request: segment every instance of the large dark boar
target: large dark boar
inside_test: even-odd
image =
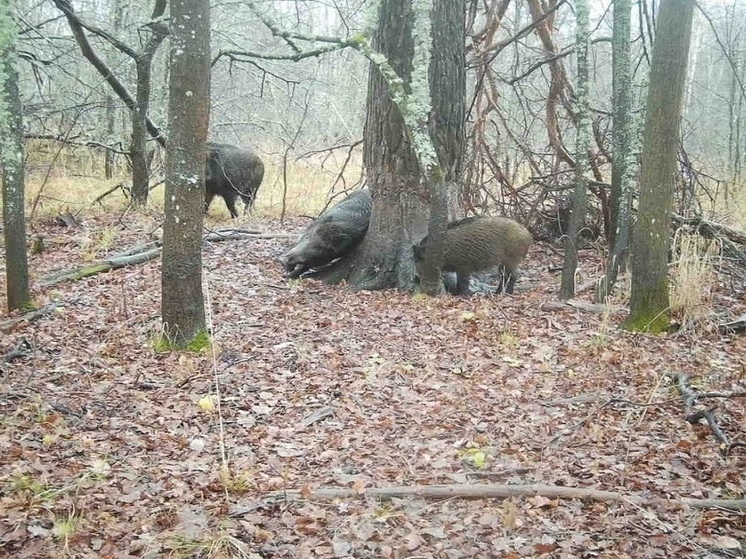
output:
[[[456,293],[464,295],[469,295],[469,281],[472,273],[504,266],[503,282],[507,293],[513,292],[518,266],[525,257],[532,242],[532,237],[527,229],[515,221],[507,218],[482,216],[465,218],[449,224],[444,239],[444,253],[441,272],[455,272],[457,276]],[[417,273],[421,276],[421,268],[427,248],[428,236],[413,247]]]
[[[290,278],[296,278],[312,268],[321,267],[350,252],[365,236],[371,216],[372,202],[369,190],[363,189],[354,192],[344,199],[324,212],[307,227],[294,247],[281,258]]]
[[[264,171],[264,166],[261,160],[252,150],[222,143],[208,142],[208,155],[206,164],[205,183],[205,211],[206,213],[212,200],[216,196],[222,196],[233,219],[239,216],[235,206],[236,199],[240,196],[244,203],[245,212],[252,207],[258,189],[263,179]]]

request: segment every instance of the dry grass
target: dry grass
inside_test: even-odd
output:
[[[746,229],[746,183],[731,183],[725,187],[717,188],[710,192],[703,192],[699,199],[702,205],[702,209],[705,216],[713,216],[712,219],[738,229]]]
[[[90,151],[83,148],[58,152],[40,141],[28,155],[26,201],[29,213],[33,211],[33,217],[53,216],[65,211],[71,212],[122,211],[128,206],[128,200],[122,188],[116,190],[94,205],[94,200],[118,184],[129,186],[130,178],[126,168],[120,168],[117,176],[111,179],[104,179],[103,158],[99,156],[93,157]],[[301,160],[289,160],[284,167],[281,155],[262,155],[265,165],[265,178],[259,191],[253,213],[262,217],[277,217],[282,213],[284,197],[286,215],[315,215],[324,208],[330,195],[358,183],[361,175],[361,162],[359,156],[353,158],[343,176],[344,181],[338,181],[338,176],[347,154],[339,151],[326,158],[317,157]],[[162,208],[164,187],[162,183],[152,189],[148,209],[159,212]],[[210,216],[214,219],[229,219],[229,214],[222,200],[216,198],[211,205]]]
[[[674,237],[672,246],[676,259],[673,264],[673,275],[671,285],[671,313],[680,321],[680,331],[689,331],[709,328],[713,321],[713,287],[715,283],[714,265],[720,254],[720,246],[716,241],[679,230]]]

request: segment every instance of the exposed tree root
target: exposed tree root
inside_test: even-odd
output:
[[[362,492],[348,488],[321,488],[299,491],[280,491],[270,493],[267,497],[272,500],[289,500],[287,501],[349,499],[371,497],[381,499],[407,498],[444,499],[462,498],[467,499],[502,499],[514,497],[529,497],[542,496],[547,498],[570,499],[625,503],[641,506],[686,506],[697,509],[720,509],[738,511],[746,509],[746,499],[735,500],[681,498],[671,499],[633,495],[625,495],[615,492],[590,489],[534,484],[524,485],[462,484],[455,485],[433,485],[399,486],[366,489]],[[237,506],[231,514],[240,515],[243,511]]]

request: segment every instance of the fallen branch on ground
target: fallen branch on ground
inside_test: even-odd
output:
[[[549,301],[542,303],[540,309],[544,311],[581,310],[586,312],[620,314],[621,313],[626,312],[624,308],[618,307],[612,307],[605,305],[591,303],[577,299],[571,299],[564,301]]]
[[[680,394],[684,399],[686,410],[686,420],[693,425],[698,424],[701,419],[705,419],[713,435],[720,444],[720,449],[726,457],[734,446],[720,427],[714,414],[716,406],[695,408],[698,401],[706,397],[705,395],[693,389],[689,385],[689,376],[682,373],[666,373],[668,377],[675,381]],[[741,442],[734,445],[737,446],[742,446]]]
[[[39,284],[45,287],[66,281],[72,281],[81,279],[114,269],[125,267],[129,265],[142,263],[158,257],[161,252],[161,246],[140,252],[121,256],[116,255],[110,258],[72,269],[61,270],[50,275],[40,281]]]
[[[115,254],[108,258],[74,268],[59,270],[40,280],[39,284],[44,287],[67,281],[74,281],[112,270],[136,264],[140,264],[159,257],[162,249],[162,241],[155,241],[128,249],[122,252]],[[291,238],[297,237],[297,235],[282,233],[264,233],[234,229],[226,229],[211,232],[203,236],[203,242],[216,242],[240,239],[258,239]]]
[[[720,333],[741,333],[746,332],[746,314],[736,319],[727,323],[721,324],[718,326]]]
[[[127,198],[127,192],[123,182],[120,182],[112,187],[108,190],[97,197],[91,204],[91,206],[102,202],[104,198],[111,194],[117,190],[121,189]]]
[[[682,498],[670,499],[632,495],[625,495],[615,492],[583,488],[577,488],[536,484],[523,485],[457,484],[455,485],[432,485],[398,486],[368,489],[362,492],[348,488],[319,488],[300,491],[295,490],[271,492],[267,497],[273,500],[285,500],[289,501],[349,499],[370,497],[382,499],[405,498],[446,499],[460,498],[469,499],[502,499],[516,497],[529,497],[542,496],[548,498],[575,499],[610,502],[627,503],[639,506],[686,506],[697,509],[708,509],[715,508],[737,511],[746,509],[746,499],[734,500]],[[231,514],[241,515],[240,509],[236,508]]]
[[[19,324],[26,322],[30,322],[55,311],[60,305],[57,303],[52,303],[34,311],[25,314],[19,317],[0,322],[0,332],[7,333],[11,331]]]
[[[33,348],[30,342],[23,336],[17,343],[15,347],[11,351],[6,354],[2,356],[2,362],[9,363],[16,359],[30,355],[32,354]]]

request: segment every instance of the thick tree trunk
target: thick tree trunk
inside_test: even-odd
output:
[[[389,86],[377,68],[372,65],[369,76],[364,161],[373,201],[372,217],[365,239],[349,260],[349,281],[357,289],[374,289],[397,287],[410,291],[414,286],[414,267],[412,247],[427,234],[430,202],[432,193],[423,179],[428,170],[421,169],[412,142],[411,130],[407,130],[399,107],[392,101]],[[432,15],[432,61],[429,74],[431,107],[428,129],[435,146],[445,186],[453,189],[460,179],[463,136],[465,77],[464,0],[435,0]],[[411,1],[382,0],[379,24],[374,40],[374,47],[388,59],[392,67],[404,82],[407,95],[412,92],[411,81],[415,48],[412,33],[414,15]],[[436,212],[443,214],[442,201],[437,204]]]
[[[365,239],[356,252],[350,275],[350,284],[359,289],[376,289],[397,286],[410,290],[413,285],[413,263],[409,255],[412,245],[427,233],[427,193],[420,188],[420,168],[400,111],[391,98],[387,82],[376,67],[372,65],[369,72],[367,110],[364,134],[364,163],[373,200],[372,216]],[[406,84],[410,84],[414,46],[412,35],[413,17],[411,1],[382,0],[378,28],[374,37],[374,48],[387,58],[398,75]]]
[[[5,114],[0,114],[0,135],[2,142],[0,149],[0,164],[2,165],[3,193],[3,214],[6,266],[7,300],[8,310],[24,309],[30,305],[29,280],[27,257],[24,193],[24,161],[22,111],[18,85],[18,75],[13,65],[14,51],[12,41],[8,44],[0,44],[1,63],[0,75],[2,86],[2,99],[6,108]],[[5,13],[0,18],[0,23],[6,30],[14,25]]]
[[[202,229],[204,209],[204,181],[207,135],[209,119],[210,34],[209,29],[210,13],[209,0],[171,0],[170,9],[172,34],[169,106],[169,139],[166,155],[165,215],[162,263],[162,316],[164,336],[171,347],[183,347],[204,332],[206,327],[202,281]]]
[[[653,51],[646,114],[641,173],[641,189],[637,222],[633,232],[632,279],[630,314],[626,324],[630,329],[657,332],[668,329],[669,287],[667,274],[670,218],[672,207],[680,126],[693,14],[693,0],[662,0],[660,8]]]

